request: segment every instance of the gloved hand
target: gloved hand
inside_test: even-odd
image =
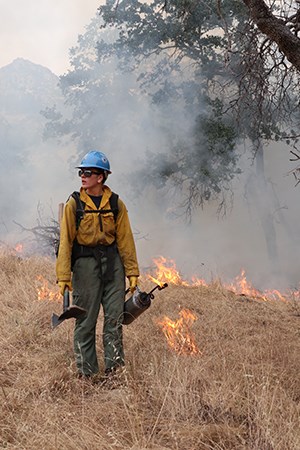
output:
[[[137,286],[138,282],[138,277],[136,276],[130,276],[128,277],[129,283],[129,288],[132,294],[134,292]]]
[[[66,287],[71,291],[72,291],[72,285],[71,281],[59,281],[58,283],[60,290],[61,295],[63,296],[65,291]]]

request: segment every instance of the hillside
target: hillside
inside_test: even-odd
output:
[[[62,95],[58,87],[59,79],[48,68],[35,64],[22,58],[18,58],[6,66],[0,68],[0,135],[1,139],[0,150],[0,157],[5,158],[6,166],[10,167],[14,163],[18,167],[27,163],[27,158],[32,146],[41,147],[43,141],[42,137],[44,128],[45,120],[40,112],[46,108],[62,102]]]
[[[299,353],[300,349],[300,300],[269,301],[236,295],[222,287],[219,283],[199,287],[170,285],[167,289],[157,293],[150,309],[124,330],[127,370],[124,385],[115,389],[82,381],[75,377],[72,349],[72,320],[66,321],[53,331],[50,326],[52,312],[61,313],[61,301],[48,299],[56,291],[53,261],[39,257],[21,258],[12,252],[1,251],[0,259],[1,300],[0,304],[1,370],[0,448],[24,450],[76,450],[80,449],[97,450],[162,450],[166,449],[189,450],[298,450],[300,446],[300,431],[299,427],[300,407]],[[189,319],[181,329],[183,335],[189,334],[196,347],[193,354],[186,340],[171,349],[159,323],[167,320],[173,325],[183,321],[182,309],[188,309],[196,320]],[[101,326],[99,322],[98,333],[99,359],[102,363]],[[141,283],[142,289],[149,290],[154,285],[144,276]]]
[[[58,101],[61,95],[58,85],[59,81],[58,77],[45,67],[21,58],[17,58],[12,63],[0,68],[0,112],[7,115],[16,116],[22,114],[31,115],[35,114],[39,115],[42,108],[44,108]]]

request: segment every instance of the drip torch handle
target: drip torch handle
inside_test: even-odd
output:
[[[69,291],[68,287],[66,287],[64,292],[63,301],[63,312],[64,312],[69,308],[70,300]]]

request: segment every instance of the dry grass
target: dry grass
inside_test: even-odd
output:
[[[126,386],[112,390],[76,379],[72,351],[72,321],[67,321],[52,332],[49,321],[53,311],[60,313],[61,305],[50,300],[38,301],[36,291],[36,276],[42,274],[55,290],[53,262],[40,258],[20,259],[13,255],[0,253],[0,280],[1,290],[0,313],[0,334],[1,354],[0,371],[1,397],[0,424],[0,448],[24,450],[79,450],[142,450],[147,449],[210,450],[300,450],[300,384],[299,339],[300,335],[298,307],[295,303],[264,302],[233,295],[216,283],[208,287],[187,288],[171,286],[157,295],[150,309],[124,330],[127,370]],[[196,356],[177,355],[168,346],[157,323],[164,315],[176,320],[182,307],[191,309],[198,317],[192,328],[201,353]],[[99,359],[102,364],[101,328],[98,324]],[[146,289],[151,286],[145,280],[141,285]]]

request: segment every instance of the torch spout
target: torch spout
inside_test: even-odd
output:
[[[165,283],[162,285],[156,285],[149,293],[149,295],[153,293],[156,289],[161,290],[169,286],[167,285],[169,284]]]

